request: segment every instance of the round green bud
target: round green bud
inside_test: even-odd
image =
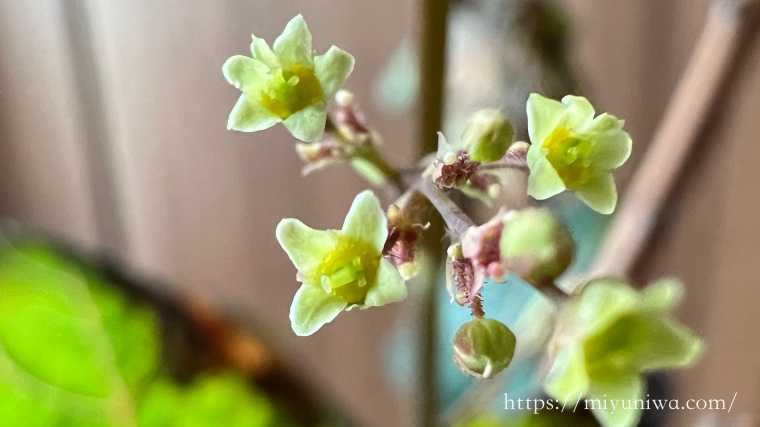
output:
[[[549,285],[567,269],[574,257],[575,246],[571,235],[566,226],[555,218],[548,210],[539,208],[531,208],[523,210],[507,212],[503,218],[504,226],[500,241],[500,253],[502,264],[506,270],[518,276],[529,283],[537,287]]]
[[[513,141],[514,137],[514,131],[512,126],[497,109],[484,109],[477,112],[471,116],[461,138],[462,149],[466,150],[472,162],[493,162],[499,160],[503,157]]]
[[[454,360],[458,367],[465,373],[478,378],[491,378],[509,365],[514,355],[516,344],[516,338],[512,331],[505,325],[497,320],[485,318],[477,318],[462,325],[456,334],[454,340]]]

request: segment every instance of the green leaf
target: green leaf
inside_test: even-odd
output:
[[[300,287],[295,296],[291,306],[290,313],[291,326],[294,332],[300,336],[305,336],[312,335],[325,324],[330,322],[347,307],[347,303],[338,297],[327,293],[319,286],[307,285],[305,284]]]
[[[76,267],[43,248],[33,246],[16,249],[6,246],[0,252],[0,329],[0,425],[20,425],[13,422],[24,413],[35,414],[24,425],[133,426],[132,391],[147,380],[157,367],[156,317],[139,306],[128,307],[115,301],[96,278],[87,276]],[[127,346],[132,347],[132,354],[128,357],[123,353]],[[117,327],[123,322],[127,323],[125,328]],[[134,352],[135,348],[141,349],[139,355]]]
[[[287,218],[280,221],[276,229],[276,238],[291,260],[296,268],[300,271],[305,272],[313,269],[320,265],[324,257],[328,255],[335,247],[337,240],[337,233],[330,231],[316,230],[309,227],[304,224],[299,220],[291,218]]]
[[[344,84],[354,67],[355,60],[353,56],[337,47],[333,45],[326,53],[315,58],[315,68],[316,74],[326,98],[332,97]]]
[[[313,68],[312,36],[302,15],[299,14],[289,21],[283,32],[275,41],[273,47],[275,53],[279,59],[283,68],[291,68],[298,64],[308,68]]]
[[[358,241],[365,242],[377,251],[378,255],[385,243],[388,234],[387,221],[384,213],[376,196],[370,190],[365,190],[355,198],[343,224],[342,231],[345,236]]]
[[[275,424],[274,409],[271,403],[261,395],[252,393],[249,387],[237,376],[230,374],[223,374],[198,378],[188,389],[184,390],[174,423],[175,427],[209,427],[216,426],[235,427],[266,426]],[[277,421],[277,425],[285,424],[281,417]]]
[[[282,424],[281,414],[276,421],[272,404],[233,374],[204,376],[183,387],[160,373],[158,319],[153,309],[130,298],[95,274],[44,245],[30,244],[14,247],[0,241],[0,382],[0,425],[32,427],[206,427],[229,426],[264,427]]]
[[[161,377],[152,383],[137,410],[139,427],[206,427],[223,426],[238,427],[259,427],[275,425],[275,413],[273,405],[263,396],[250,389],[239,377],[229,373],[213,376],[204,376],[197,378],[186,387],[181,387],[170,379]],[[280,416],[277,425],[285,424]]]
[[[407,288],[403,279],[395,266],[385,259],[381,259],[377,275],[376,283],[367,293],[364,304],[366,306],[381,306],[387,304],[404,300],[407,295]]]

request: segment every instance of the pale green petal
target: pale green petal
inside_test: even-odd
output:
[[[562,98],[562,103],[567,105],[565,115],[562,121],[564,127],[579,132],[583,132],[591,125],[595,112],[593,107],[585,97],[569,95]]]
[[[535,156],[535,161],[529,164],[530,172],[528,180],[528,186],[527,191],[529,195],[538,200],[543,200],[560,193],[566,189],[565,185],[549,161],[541,154]],[[533,144],[529,150],[529,155],[531,150],[537,151],[541,149]]]
[[[652,283],[648,285],[642,290],[641,294],[643,301],[643,307],[649,310],[668,311],[675,307],[681,301],[684,292],[683,287],[677,279],[665,278]]]
[[[439,131],[438,134],[438,146],[436,154],[437,157],[442,159],[445,154],[455,151],[447,141],[443,133]]]
[[[577,196],[590,207],[596,211],[603,214],[610,214],[614,211],[617,201],[617,193],[615,183],[612,174],[606,171],[598,171],[590,180],[581,187],[576,190]]]
[[[396,268],[387,259],[381,259],[378,271],[375,285],[369,289],[365,299],[364,305],[369,307],[374,306],[379,306],[404,300],[407,295],[407,288],[403,279]]]
[[[326,293],[319,287],[304,284],[300,287],[295,296],[290,309],[290,316],[291,326],[296,335],[303,336],[311,335],[319,329],[325,324],[330,322],[347,307],[347,303],[336,296]]]
[[[355,198],[343,224],[342,231],[345,236],[369,244],[380,253],[385,243],[388,233],[386,217],[378,199],[371,191],[365,190]]]
[[[312,36],[303,17],[299,14],[290,21],[286,26],[283,32],[275,41],[273,47],[276,54],[280,62],[284,68],[291,68],[295,65],[298,64],[308,68],[313,68]]]
[[[252,37],[251,50],[253,58],[261,62],[270,68],[276,68],[280,67],[280,63],[275,54],[266,42],[266,41],[253,35]]]
[[[631,427],[637,425],[641,415],[641,409],[621,409],[624,402],[627,408],[634,408],[636,404],[640,408],[646,403],[640,400],[645,399],[644,392],[644,384],[638,374],[631,374],[623,376],[618,376],[602,382],[593,380],[589,400],[594,400],[594,405],[607,402],[606,408],[594,408],[593,413],[603,426],[610,427]],[[612,408],[612,401],[616,401],[616,408]]]
[[[642,315],[643,323],[642,335],[646,336],[646,341],[640,346],[634,360],[641,370],[653,370],[689,366],[702,354],[703,348],[702,341],[694,335],[685,327],[667,316],[650,316]]]
[[[239,98],[236,104],[231,111],[228,121],[228,129],[245,132],[253,132],[267,129],[281,121],[280,118],[272,113],[251,96],[244,93]]]
[[[595,167],[608,170],[620,167],[629,158],[632,148],[632,141],[630,135],[622,129],[624,122],[623,120],[619,120],[614,116],[604,113],[593,120],[592,124],[586,135],[593,143],[590,159]]]
[[[222,68],[223,73],[227,81],[234,86],[244,92],[250,93],[261,89],[267,83],[269,69],[266,65],[259,61],[250,57],[239,55],[228,58]]]
[[[316,75],[322,87],[323,92],[326,98],[332,97],[337,91],[341,89],[354,67],[355,60],[353,56],[337,47],[333,45],[324,55],[315,57],[315,67]]]
[[[546,392],[554,398],[569,405],[573,405],[589,392],[590,382],[585,366],[585,358],[582,346],[571,344],[562,349],[553,362],[544,384]]]
[[[529,97],[527,103],[528,130],[531,143],[540,147],[546,139],[556,128],[560,121],[564,116],[566,107],[558,101],[546,98],[536,93],[532,93]]]
[[[298,270],[304,272],[311,270],[318,266],[327,255],[335,248],[337,240],[337,232],[331,231],[315,230],[307,226],[297,219],[287,218],[280,221],[276,229],[276,236],[278,241]]]
[[[305,142],[315,142],[321,140],[323,136],[326,122],[326,105],[325,101],[320,101],[319,103],[294,113],[287,118],[283,123],[288,130],[295,138]]]
[[[609,327],[616,318],[635,309],[640,300],[636,290],[624,283],[614,278],[596,279],[586,285],[578,299],[574,300],[568,311],[568,320],[578,332],[590,335],[600,332]]]

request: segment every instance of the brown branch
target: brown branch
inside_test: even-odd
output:
[[[689,155],[694,148],[706,123],[716,126],[709,118],[720,110],[719,104],[728,97],[720,97],[720,93],[728,93],[728,86],[733,82],[729,77],[745,60],[740,48],[747,45],[756,26],[758,2],[754,0],[720,0],[713,3],[708,15],[707,21],[688,66],[669,104],[664,117],[654,136],[651,144],[629,186],[602,246],[598,257],[587,277],[629,273],[645,248],[661,210],[682,174]]]

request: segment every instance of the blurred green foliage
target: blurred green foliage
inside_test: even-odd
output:
[[[130,298],[123,291],[44,245],[15,246],[0,242],[0,425],[29,427],[58,426],[96,427],[105,426],[173,427],[238,426],[256,427],[284,424],[276,419],[275,407],[265,396],[234,374],[202,375],[185,385],[169,377],[161,367],[160,352],[159,317],[152,307]]]

